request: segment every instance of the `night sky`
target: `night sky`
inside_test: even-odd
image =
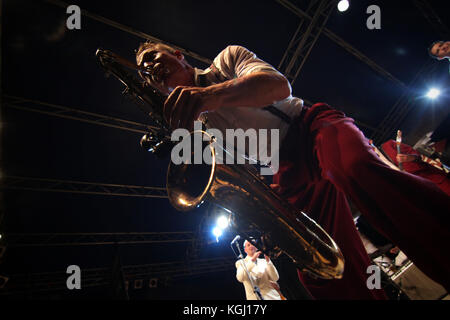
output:
[[[107,79],[94,56],[98,47],[111,50],[134,61],[134,51],[144,39],[82,16],[81,30],[68,30],[65,26],[67,15],[64,8],[43,1],[3,0],[2,5],[2,95],[20,97],[147,124],[152,121],[121,93],[123,85],[111,77]],[[138,146],[142,134],[13,108],[2,105],[2,175],[140,186],[164,187],[169,159],[160,159]],[[300,21],[298,17],[276,1],[263,0],[195,1],[75,1],[71,4],[191,51],[211,60],[227,45],[234,44],[245,46],[263,59],[277,67]],[[17,190],[3,190],[3,208],[5,215],[0,227],[0,231],[6,235],[16,233],[90,233],[198,231],[200,226],[208,235],[197,258],[229,257],[233,261],[233,253],[227,239],[217,243],[210,235],[209,207],[205,205],[191,212],[178,212],[164,199]],[[430,61],[427,50],[430,44],[442,36],[426,19],[412,1],[353,1],[349,10],[343,14],[334,10],[325,26],[408,86],[422,65]],[[366,125],[360,129],[369,137],[372,133],[369,127],[376,128],[403,93],[403,87],[376,72],[322,34],[315,45],[293,87],[293,94],[312,102],[326,102]],[[187,250],[189,242],[178,243],[81,246],[8,247],[0,266],[0,274],[12,276],[17,274],[45,272],[64,272],[68,265],[77,264],[83,269],[112,267],[118,251],[122,266],[189,260]],[[131,298],[171,299],[245,299],[244,287],[236,281],[234,265],[227,270],[178,278],[155,276],[159,280],[157,288],[128,291]],[[449,98],[445,91],[450,81],[448,62],[435,61],[436,70],[429,79],[424,79],[411,88],[416,104],[402,125],[406,140],[414,135],[414,130],[432,107],[439,116],[432,125],[435,129],[448,113]],[[51,291],[41,294],[57,298],[90,297],[112,297],[110,286],[87,288],[81,292]],[[366,7],[376,3],[381,9],[381,30],[368,30]],[[297,298],[296,285],[287,281],[295,278],[295,270],[285,262],[285,279],[280,272],[280,282],[291,298]],[[439,86],[444,94],[433,104],[423,97],[431,84]],[[442,20],[446,18],[444,1],[428,1]],[[204,68],[205,64],[188,57],[193,66]],[[304,9],[306,1],[292,1]]]

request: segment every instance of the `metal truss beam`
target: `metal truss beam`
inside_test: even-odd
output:
[[[125,130],[138,133],[147,133],[150,128],[155,128],[154,126],[104,115],[85,111],[55,104],[48,103],[36,100],[13,96],[5,95],[3,97],[3,106],[20,110],[38,113],[68,119],[75,120],[97,125]]]
[[[185,55],[204,63],[208,65],[212,65],[212,60],[205,58],[198,54],[189,50],[182,48],[167,42],[145,33],[111,20],[90,12],[86,10],[81,8],[81,13],[82,15],[98,22],[100,22],[115,28],[133,35],[146,40],[151,41],[163,43],[172,47],[180,51]],[[70,4],[59,0],[46,0],[46,2],[66,9]]]
[[[0,189],[30,190],[31,191],[57,192],[98,195],[119,196],[139,197],[150,198],[167,198],[167,193],[165,188],[161,187],[154,187],[127,185],[111,184],[86,182],[63,180],[11,176],[4,176],[0,185]]]
[[[2,234],[2,240],[8,248],[29,247],[75,246],[122,245],[148,244],[194,242],[193,241],[209,244],[214,242],[212,240],[208,241],[211,236],[209,231],[201,231],[197,232],[191,231],[181,231],[177,232],[139,232],[97,233],[6,233]],[[220,237],[222,242],[230,239],[236,234],[227,233]]]
[[[447,40],[450,36],[450,30],[435,11],[427,0],[414,0],[413,3],[419,10],[437,34],[439,38],[438,40]]]
[[[278,67],[286,76],[290,81],[292,85],[298,76],[312,49],[320,35],[337,1],[322,0],[320,1],[311,1],[306,13],[313,18],[307,22],[305,18],[301,22],[289,44],[287,49]],[[287,2],[287,6],[292,4]]]
[[[189,231],[183,232],[146,232],[140,233],[136,232],[120,233],[7,233],[3,234],[3,238],[8,248],[23,247],[66,246],[77,246],[119,245],[147,244],[166,243],[170,243],[191,242],[194,236],[194,232]]]
[[[371,137],[375,145],[379,145],[384,142],[390,137],[391,139],[395,136],[395,132],[399,129],[405,118],[414,106],[417,101],[417,95],[412,90],[406,89],[378,126],[376,132]],[[421,68],[414,77],[409,86],[411,88],[417,87],[417,83],[426,79],[436,70],[437,64],[433,59],[429,59],[423,64]]]
[[[226,271],[233,269],[236,258],[232,256],[226,257],[203,259],[199,259],[192,261],[188,264],[184,261],[178,261],[138,265],[122,266],[122,272],[126,281],[141,279],[145,280],[154,277],[168,277],[175,279],[194,276],[202,274],[214,273]],[[68,275],[64,272],[54,272],[8,275],[9,280],[5,288],[0,290],[0,295],[25,294],[34,292],[51,291],[67,290],[66,282]],[[113,279],[112,268],[93,268],[91,269],[82,269],[81,286],[83,288],[103,286],[107,286],[111,285]]]
[[[405,84],[365,55],[361,52],[352,46],[337,35],[328,29],[325,26],[321,32],[331,40],[343,48],[355,57],[365,63],[375,71],[386,78],[394,82],[400,86],[406,88]],[[276,0],[276,1],[301,18],[310,21],[314,20],[308,13],[300,9],[293,4],[287,0]]]
[[[177,278],[196,275],[229,270],[230,268],[234,268],[234,264],[236,259],[233,255],[228,257],[225,257],[193,260],[188,263],[184,261],[171,262],[133,266],[124,266],[123,270],[126,280],[141,278],[145,278],[149,276],[169,276],[172,278]]]

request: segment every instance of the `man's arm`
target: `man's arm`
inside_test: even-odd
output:
[[[245,263],[245,260],[241,259],[242,260],[238,260],[235,264],[237,270],[236,273],[236,277],[238,281],[242,283],[243,282],[246,280],[248,280],[246,273],[242,264]],[[247,269],[252,275],[252,271],[256,265],[252,262],[250,262],[246,264]]]
[[[261,72],[257,72],[242,77],[230,80],[205,88],[206,94],[215,97],[219,103],[214,107],[262,107],[287,98],[291,93],[289,82],[283,76],[271,73]],[[206,102],[206,107],[209,108]]]
[[[270,105],[277,101],[283,100],[289,96],[291,92],[289,82],[282,76],[275,74],[263,72],[256,72],[248,75],[203,88],[201,87],[186,87],[180,86],[174,89],[167,99],[164,105],[164,112],[166,119],[172,128],[183,127],[188,127],[202,112],[209,111],[213,111],[221,107],[262,107]]]
[[[256,57],[253,53],[242,47],[236,46],[229,46],[214,60],[216,69],[224,79],[230,79],[223,82],[203,88],[199,87],[186,87],[181,86],[174,89],[167,99],[164,106],[164,115],[172,127],[188,127],[203,111],[213,111],[222,107],[264,107],[289,97],[291,93],[291,87],[287,79],[270,65]]]
[[[282,100],[291,95],[291,88],[287,79],[270,64],[260,59],[252,52],[242,46],[230,45],[221,52],[215,59],[211,67],[217,77],[222,79],[221,83],[211,86],[212,93],[222,98],[222,107],[257,107],[266,106],[278,101]]]
[[[270,259],[267,263],[267,269],[266,271],[268,275],[270,280],[275,282],[279,280],[279,275],[276,268],[271,260]]]

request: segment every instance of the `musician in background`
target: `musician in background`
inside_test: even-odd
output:
[[[264,259],[259,258],[261,253],[253,244],[246,240],[245,240],[243,245],[246,257],[235,262],[236,270],[236,277],[238,281],[244,284],[247,300],[258,300],[253,288],[252,283],[258,287],[264,300],[282,300],[279,291],[279,287],[276,282],[280,278],[276,268],[273,263],[267,255],[264,255]],[[251,282],[248,277],[245,268],[246,268],[252,280]]]
[[[402,163],[403,170],[409,173],[414,174],[431,181],[438,187],[448,195],[450,196],[450,180],[448,172],[445,171],[445,167],[441,164],[441,168],[439,168],[422,160],[424,156],[407,144],[400,143],[400,153],[397,153],[397,146],[395,140],[389,140],[382,144],[381,148],[391,161],[397,166]],[[440,162],[433,161],[437,164]],[[434,160],[428,159],[432,161]]]
[[[450,41],[436,41],[431,44],[428,50],[430,56],[438,60],[449,59],[450,59]]]
[[[377,230],[401,249],[427,275],[450,290],[450,255],[444,255],[450,235],[450,217],[444,209],[450,207],[450,198],[432,183],[416,176],[393,170],[381,161],[371,148],[368,141],[350,118],[343,113],[324,103],[317,103],[310,107],[303,106],[303,101],[291,95],[291,88],[287,79],[270,64],[260,59],[252,52],[241,46],[229,46],[222,50],[207,69],[201,70],[190,66],[179,51],[149,42],[140,46],[136,54],[137,65],[149,68],[151,76],[144,75],[145,82],[168,94],[164,107],[165,117],[172,128],[192,128],[194,120],[201,119],[208,128],[216,128],[225,134],[225,129],[279,129],[280,147],[279,153],[280,165],[273,180],[277,192],[294,206],[308,213],[336,242],[345,257],[345,268],[343,278],[332,280],[314,279],[299,271],[299,278],[316,299],[387,299],[383,289],[369,289],[366,284],[368,267],[371,263],[355,226],[346,197],[350,197],[361,212]]]

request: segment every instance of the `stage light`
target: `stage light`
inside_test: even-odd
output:
[[[216,241],[218,242],[218,238],[223,234],[222,229],[216,226],[216,227],[213,228],[212,232],[215,237],[216,237]]]
[[[338,7],[337,5],[339,11],[342,12],[346,11],[349,7],[349,1],[347,0],[342,0],[338,3]]]
[[[221,230],[222,228],[222,230],[227,228],[229,224],[228,218],[225,216],[224,215],[220,216],[217,220],[217,225]]]
[[[440,94],[440,90],[436,89],[437,88],[433,88],[429,90],[427,94],[427,97],[431,99],[436,99]]]

